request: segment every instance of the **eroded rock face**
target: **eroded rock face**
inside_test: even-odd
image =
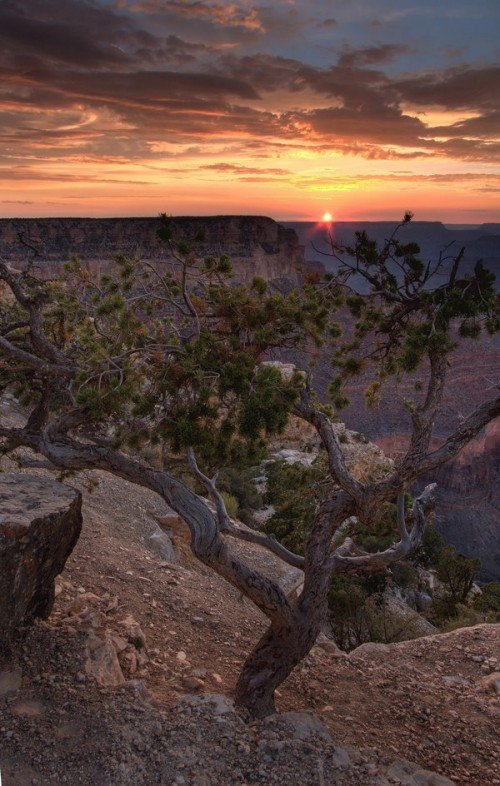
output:
[[[172,260],[168,249],[159,245],[155,234],[159,224],[158,218],[118,218],[100,219],[78,218],[43,218],[39,219],[0,219],[0,255],[21,266],[24,262],[26,249],[19,242],[19,232],[38,249],[37,268],[40,273],[51,277],[62,269],[62,265],[75,253],[92,271],[103,273],[115,269],[111,262],[118,250],[133,258],[137,256],[161,264],[169,264]],[[297,282],[300,268],[305,266],[304,249],[299,243],[295,232],[264,216],[214,216],[210,217],[178,217],[172,220],[176,239],[192,241],[201,229],[205,235],[205,240],[196,244],[201,257],[224,252],[230,256],[237,279],[249,282],[255,275],[269,280],[288,279]]]
[[[61,572],[79,537],[82,523],[80,492],[73,488],[51,480],[22,473],[0,473],[0,655],[6,654],[17,635],[36,618],[48,618],[54,601],[54,579]]]

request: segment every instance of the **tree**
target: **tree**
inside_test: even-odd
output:
[[[188,523],[193,554],[241,591],[269,618],[269,627],[244,664],[236,686],[236,703],[257,718],[274,712],[274,691],[313,646],[328,611],[328,595],[332,577],[383,568],[407,556],[420,545],[435,488],[429,485],[408,510],[404,492],[416,480],[456,455],[500,410],[500,398],[488,400],[461,421],[438,449],[429,448],[435,418],[443,397],[449,355],[453,349],[455,325],[462,335],[478,335],[483,326],[495,330],[493,277],[478,264],[473,275],[458,276],[459,254],[444,282],[434,285],[434,274],[443,272],[445,260],[424,266],[414,244],[401,245],[394,234],[381,249],[361,233],[351,249],[331,248],[340,261],[337,275],[308,282],[288,297],[269,290],[260,278],[249,287],[232,284],[227,257],[198,259],[189,243],[175,243],[165,218],[158,233],[170,247],[173,263],[166,269],[117,257],[117,273],[96,279],[74,260],[62,281],[41,283],[30,268],[19,274],[0,262],[0,277],[13,296],[4,300],[0,316],[1,383],[13,386],[31,411],[23,428],[0,427],[4,452],[27,446],[64,471],[98,468],[153,490]],[[352,340],[337,343],[332,359],[338,372],[330,388],[336,410],[346,402],[344,388],[350,377],[364,368],[373,368],[376,375],[368,396],[373,400],[384,381],[423,366],[428,381],[420,401],[408,404],[412,433],[407,454],[380,481],[360,482],[349,469],[331,421],[336,412],[319,404],[312,391],[310,375],[296,372],[287,379],[277,368],[261,363],[271,350],[340,335],[330,316],[344,299],[357,320]],[[216,468],[260,457],[268,435],[284,429],[290,413],[315,426],[327,459],[329,478],[318,490],[316,509],[302,557],[263,533],[238,527],[229,517],[217,483]],[[232,537],[257,543],[304,572],[304,586],[298,600],[290,600],[275,581],[260,574],[234,555],[228,544]],[[364,527],[374,526],[385,503],[397,504],[398,541],[380,552],[364,553],[348,538],[336,537],[347,519],[355,516]],[[160,443],[164,460],[162,470],[142,459],[138,449],[143,441]],[[181,481],[188,468],[204,493],[212,498],[215,508]],[[359,296],[354,284],[362,279],[370,291]]]
[[[441,552],[437,564],[437,573],[439,578],[444,584],[445,590],[449,597],[453,606],[465,603],[473,587],[475,577],[481,566],[481,560],[477,558],[473,559],[457,552],[453,546],[445,546]]]

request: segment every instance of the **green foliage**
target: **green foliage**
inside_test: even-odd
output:
[[[257,471],[254,467],[244,467],[240,465],[239,467],[232,467],[223,469],[219,474],[218,479],[218,489],[232,497],[236,502],[236,509],[233,515],[249,526],[253,524],[253,515],[255,511],[261,509],[263,504],[262,496],[257,489],[255,478]]]
[[[117,253],[113,266],[105,275],[95,276],[76,259],[69,261],[62,281],[42,285],[44,331],[66,362],[75,369],[69,385],[61,385],[52,398],[52,408],[61,412],[76,406],[83,413],[86,425],[111,435],[114,448],[138,449],[149,444],[168,444],[168,454],[177,456],[193,445],[199,462],[206,470],[239,464],[255,464],[265,456],[265,439],[283,431],[304,379],[298,374],[287,381],[275,367],[262,365],[268,351],[279,346],[297,347],[308,340],[320,345],[330,317],[324,294],[310,283],[286,296],[270,290],[266,282],[256,277],[249,288],[233,281],[230,259],[224,254],[217,257],[199,255],[196,248],[204,240],[201,232],[193,240],[176,239],[172,222],[163,214],[158,223],[158,240],[168,246],[172,262],[166,269]],[[18,392],[26,403],[36,401],[41,391],[34,374],[8,364],[7,381],[17,383]],[[26,317],[19,305],[0,309],[2,319]],[[24,347],[28,336],[26,323],[10,339]],[[5,369],[0,359],[0,386]],[[24,283],[27,295],[31,285],[28,279]]]
[[[263,528],[268,534],[272,534],[289,549],[299,554],[303,554],[314,516],[314,485],[325,473],[325,465],[317,461],[314,466],[307,466],[297,463],[290,464],[284,461],[277,461],[267,464],[266,468],[267,480],[267,491],[265,497],[266,503],[273,506],[275,510],[274,514],[267,520]]]
[[[431,612],[434,622],[444,629],[458,616],[464,614],[464,610],[470,601],[469,596],[477,573],[481,565],[480,559],[469,558],[457,552],[453,546],[444,546],[439,552],[435,565],[438,577],[443,585],[443,589],[434,597]],[[474,606],[474,602],[468,605]]]
[[[395,618],[388,608],[385,592],[392,582],[388,573],[382,572],[355,576],[334,576],[331,583],[328,596],[331,629],[337,645],[345,651],[349,651],[369,641],[387,643],[399,640],[412,631],[412,616],[404,620]]]
[[[233,518],[237,516],[238,512],[238,500],[234,496],[227,492],[223,491],[221,493],[228,515]]]
[[[427,525],[425,529],[420,547],[414,556],[415,563],[424,568],[429,569],[435,567],[438,563],[440,555],[444,547],[445,543],[444,539],[431,520]]]
[[[469,558],[457,552],[453,546],[445,546],[441,551],[436,565],[438,577],[443,583],[453,603],[457,604],[465,602],[472,588],[475,577],[481,566],[481,560]]]
[[[500,583],[496,582],[491,582],[482,586],[480,594],[476,595],[472,604],[475,610],[485,613],[490,612],[494,612],[500,615]]]
[[[459,604],[453,608],[453,613],[446,617],[441,621],[440,628],[445,632],[455,630],[460,628],[473,626],[484,623],[497,624],[500,622],[500,612],[477,610],[473,605]]]

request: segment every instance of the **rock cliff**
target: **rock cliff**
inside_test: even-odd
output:
[[[54,275],[72,255],[76,255],[92,269],[104,271],[116,252],[120,251],[132,258],[139,256],[145,259],[169,261],[169,251],[158,244],[156,233],[159,222],[157,218],[114,218],[104,219],[82,218],[44,218],[40,219],[0,219],[0,256],[12,263],[20,265],[32,254],[21,239],[37,251],[36,263],[44,274]],[[231,257],[236,274],[240,280],[248,281],[257,275],[269,280],[284,278],[297,280],[299,270],[304,266],[304,248],[300,246],[295,232],[280,225],[270,218],[258,216],[214,216],[210,217],[182,217],[173,219],[175,237],[192,240],[200,229],[205,230],[205,241],[197,246],[201,255],[226,253]]]
[[[459,550],[471,557],[479,557],[482,563],[480,578],[484,581],[498,581],[500,574],[500,420],[489,424],[483,435],[467,446],[455,460],[444,465],[438,471],[435,478],[438,484],[436,512],[437,524],[446,541],[451,543]]]
[[[0,477],[0,653],[7,651],[12,637],[36,618],[48,618],[54,602],[54,579],[62,570],[80,534],[82,521],[81,508],[81,493],[72,488],[54,481],[19,473],[3,473]]]

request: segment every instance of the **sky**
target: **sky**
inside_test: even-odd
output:
[[[469,224],[500,220],[500,65],[499,58],[500,0],[278,0],[259,3],[245,0],[0,0],[0,216],[78,216],[257,214],[284,220],[317,220],[327,212],[336,220],[395,220],[411,209],[417,219]]]

